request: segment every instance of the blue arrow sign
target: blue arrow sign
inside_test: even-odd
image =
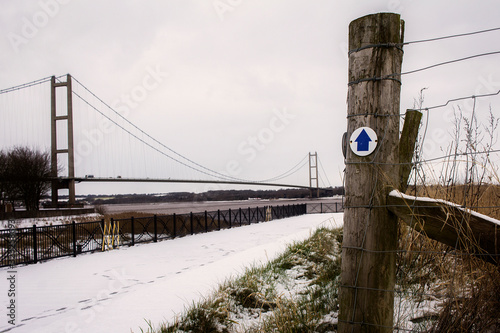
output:
[[[356,139],[355,140],[356,144],[357,142],[357,151],[361,152],[362,151],[369,151],[369,142],[373,141],[372,140],[365,130],[363,129]]]

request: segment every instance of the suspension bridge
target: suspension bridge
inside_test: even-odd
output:
[[[273,177],[259,180],[242,179],[203,165],[174,150],[139,127],[127,118],[127,110],[110,105],[75,78],[69,74],[60,76],[51,76],[27,83],[0,90],[0,112],[2,128],[0,149],[7,149],[17,146],[35,147],[42,150],[50,150],[51,164],[51,192],[53,206],[59,206],[59,190],[68,190],[69,205],[75,205],[76,184],[85,182],[92,183],[100,182],[139,183],[192,183],[267,186],[309,189],[319,195],[320,185],[320,171],[326,176],[316,153],[309,153],[300,159],[296,164]],[[292,184],[282,181],[306,169],[303,179],[308,181],[301,184]],[[273,170],[280,170],[279,166],[273,165]]]

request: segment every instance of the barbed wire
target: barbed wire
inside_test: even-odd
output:
[[[399,45],[407,45],[421,43],[432,42],[446,39],[462,37],[468,36],[485,33],[496,31],[500,30],[500,27],[495,27],[497,28],[493,28],[482,30],[470,32],[458,34],[449,35],[445,36],[437,37],[426,39],[418,40],[407,42],[402,43]]]
[[[348,86],[365,82],[387,80],[394,80],[401,84],[402,84],[401,80],[398,77],[405,75],[413,74],[419,72],[442,66],[481,57],[492,55],[500,54],[500,51],[492,51],[468,56],[466,57],[450,60],[443,62],[434,64],[420,68],[404,72],[388,74],[389,75],[375,77],[363,78],[348,82]],[[348,55],[370,48],[395,48],[403,52],[402,46],[420,43],[430,42],[453,38],[468,36],[500,30],[500,26],[499,28],[494,28],[453,35],[444,36],[401,43],[384,43],[365,45],[361,47],[354,49],[348,51]]]
[[[461,58],[451,60],[435,64],[421,68],[405,72],[392,74],[388,76],[405,75],[412,74],[414,73],[423,71],[437,67],[449,64],[468,60],[480,57],[493,55],[500,54],[500,51],[494,51],[490,52],[487,52],[473,55]]]
[[[406,42],[398,43],[384,43],[370,44],[354,49],[348,51],[349,55],[353,53],[358,52],[365,49],[381,47],[386,48],[395,48],[401,51],[403,51],[402,47],[406,45],[431,42],[447,39],[462,37],[490,32],[500,30],[500,26],[496,28],[493,28],[482,30],[465,33],[436,37],[425,39]]]
[[[386,75],[366,78],[362,78],[348,82],[348,86],[350,86],[364,82],[376,81],[389,80],[393,80],[401,84],[402,82],[398,77],[400,76],[412,74],[423,71],[450,64],[464,61],[476,58],[481,57],[500,54],[500,51],[493,51],[491,52],[482,53],[460,58],[451,60],[443,62],[412,70],[404,72],[397,73],[393,73]]]
[[[443,104],[428,107],[424,107],[415,109],[411,109],[413,110],[422,111],[427,110],[431,110],[448,106],[451,103],[469,99],[483,98],[496,96],[500,94],[500,90],[497,91],[497,92],[485,94],[473,95],[466,96],[450,99],[448,101]]]
[[[466,153],[464,152],[450,154],[444,155],[437,157],[412,162],[412,164],[425,164],[439,160],[455,157],[470,155],[478,155],[496,153],[500,153],[500,149],[491,149],[493,150],[482,151],[478,151]],[[405,163],[400,163],[403,164]]]

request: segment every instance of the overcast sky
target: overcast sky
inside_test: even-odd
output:
[[[185,0],[140,1],[134,0],[106,1],[58,0],[23,1],[1,0],[0,5],[0,89],[50,76],[69,73],[106,102],[126,112],[127,118],[155,138],[176,151],[213,170],[239,178],[257,180],[267,179],[287,171],[310,152],[317,152],[331,186],[341,185],[341,175],[344,168],[341,150],[341,137],[346,128],[347,64],[348,24],[357,17],[379,12],[397,12],[406,23],[405,40],[410,41],[499,27],[500,3],[496,0],[485,1],[387,0],[380,1],[286,0]],[[401,110],[412,108],[420,90],[425,87],[425,106],[437,105],[453,98],[500,90],[499,55],[494,55],[403,76]],[[403,72],[484,52],[499,51],[500,31],[462,38],[404,46]],[[451,129],[449,113],[432,112],[427,138],[429,155],[439,154],[439,147],[447,146]],[[200,191],[218,187],[129,184],[121,187],[93,187],[79,185],[76,192],[166,192],[176,190]],[[140,176],[136,171],[115,167],[104,172],[103,176]],[[308,171],[306,167],[284,182],[308,184]],[[204,178],[189,171],[169,171],[173,177]],[[83,163],[76,174],[98,173],[95,166]],[[485,102],[481,112],[486,113],[490,103],[494,109],[497,98]],[[147,176],[159,176],[151,170]],[[328,182],[323,175],[321,186]]]

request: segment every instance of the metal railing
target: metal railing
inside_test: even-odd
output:
[[[306,203],[295,205],[271,206],[211,211],[196,213],[165,215],[156,215],[149,217],[104,220],[79,223],[74,222],[67,224],[51,226],[36,226],[25,228],[12,228],[0,230],[0,267],[29,264],[65,256],[75,256],[79,254],[104,250],[105,248],[123,246],[132,246],[139,243],[156,242],[162,240],[235,227],[261,222],[306,214],[308,210]]]

